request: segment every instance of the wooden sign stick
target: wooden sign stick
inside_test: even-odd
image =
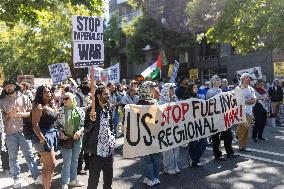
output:
[[[91,66],[90,75],[91,75],[90,78],[91,95],[92,105],[92,111],[90,112],[95,112],[95,92],[94,81],[95,83],[94,73],[95,69],[94,66]]]

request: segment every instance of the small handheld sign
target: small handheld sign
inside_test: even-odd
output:
[[[66,80],[70,77],[72,77],[71,74],[69,65],[65,63],[59,63],[57,64],[53,64],[48,66],[51,78],[54,83],[56,83],[61,82]]]

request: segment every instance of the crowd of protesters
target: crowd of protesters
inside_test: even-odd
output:
[[[6,80],[3,84],[0,100],[0,107],[2,114],[0,114],[0,143],[3,174],[10,175],[14,180],[14,188],[21,188],[20,177],[20,167],[18,161],[18,152],[20,146],[35,184],[43,185],[44,189],[50,189],[56,163],[56,151],[60,150],[63,161],[61,169],[61,182],[62,188],[85,186],[77,179],[77,174],[85,174],[89,169],[88,189],[97,188],[101,171],[103,171],[103,188],[108,189],[112,187],[115,138],[123,135],[124,115],[124,106],[128,104],[147,105],[156,105],[194,98],[206,100],[223,92],[233,91],[236,87],[241,90],[245,98],[245,111],[248,122],[237,125],[236,134],[240,152],[249,152],[247,147],[249,139],[248,132],[252,123],[253,126],[251,138],[253,142],[265,141],[263,133],[268,118],[276,122],[271,124],[282,124],[279,115],[279,108],[283,101],[283,90],[279,79],[275,79],[271,86],[267,86],[266,82],[260,79],[252,82],[250,74],[245,73],[239,78],[233,80],[232,85],[229,85],[227,79],[215,75],[202,84],[200,80],[192,81],[185,77],[181,77],[177,83],[171,83],[131,80],[128,86],[126,80],[122,80],[120,84],[110,83],[105,84],[100,81],[96,81],[95,89],[95,109],[91,108],[90,83],[86,80],[78,87],[73,83],[54,86],[50,88],[46,86],[40,86],[34,90],[26,81],[18,85],[14,80]],[[200,159],[210,141],[213,146],[213,154],[216,161],[224,161],[240,156],[231,148],[234,136],[230,128],[225,131],[213,135],[209,138],[204,138],[191,142],[187,145],[188,153],[188,163],[190,167],[202,167]],[[160,153],[152,154],[141,157],[143,183],[149,186],[154,186],[160,184],[159,176],[161,164],[165,173],[172,175],[180,173],[179,162],[179,147]],[[34,152],[39,152],[38,156],[43,166],[40,173]],[[220,146],[221,140],[224,140],[226,156],[221,153]]]

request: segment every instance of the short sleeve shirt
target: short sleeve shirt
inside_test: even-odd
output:
[[[246,101],[253,99],[256,99],[255,90],[251,87],[250,86],[246,87],[239,87],[238,85],[237,89],[241,89],[243,93],[245,100]],[[247,105],[246,103],[245,108],[246,115],[247,114],[252,115],[252,108],[253,108],[255,104]]]

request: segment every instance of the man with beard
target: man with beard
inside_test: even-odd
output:
[[[18,152],[20,147],[27,162],[28,166],[33,178],[36,182],[36,184],[42,184],[42,178],[38,169],[36,161],[32,152],[32,146],[31,141],[26,140],[23,134],[23,118],[30,116],[30,112],[32,105],[28,97],[16,90],[17,85],[15,81],[9,80],[4,82],[3,86],[6,93],[0,100],[0,107],[2,111],[3,117],[4,127],[4,131],[6,135],[6,141],[8,149],[9,158],[9,162],[11,174],[14,180],[14,188],[21,188],[20,175],[20,167],[18,161]]]
[[[99,85],[95,93],[95,111],[92,111],[92,107],[89,107],[86,112],[85,125],[85,133],[83,139],[83,147],[86,152],[90,153],[89,162],[89,170],[88,189],[96,189],[98,185],[100,176],[100,172],[103,171],[103,189],[111,189],[113,176],[113,163],[115,142],[114,127],[112,116],[111,108],[109,102],[109,90],[103,85]]]

